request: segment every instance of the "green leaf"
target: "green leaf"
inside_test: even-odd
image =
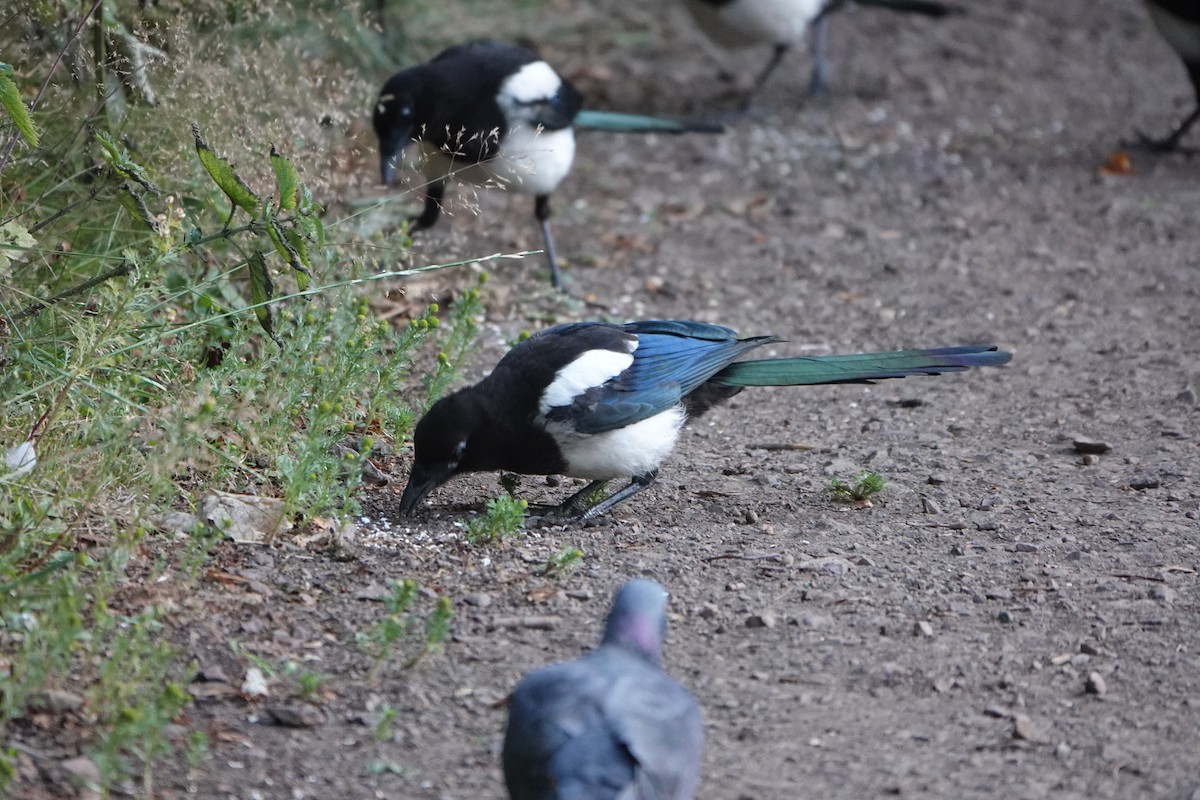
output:
[[[110,167],[123,177],[136,183],[153,194],[159,194],[159,190],[150,182],[146,170],[139,164],[132,160],[124,150],[118,146],[107,132],[93,128],[92,133],[97,142],[101,145],[103,157]]]
[[[38,133],[21,97],[19,88],[11,78],[12,66],[5,64],[0,65],[0,97],[0,103],[11,118],[27,144],[31,147],[37,147],[39,140]]]
[[[276,147],[271,144],[270,159],[276,178],[280,208],[287,210],[297,209],[299,181],[297,171],[292,163],[277,151]]]
[[[261,252],[256,252],[247,262],[250,279],[251,298],[255,313],[261,326],[268,335],[282,348],[282,343],[277,337],[274,331],[272,312],[269,303],[273,296],[273,286],[268,268],[264,257]]]
[[[122,183],[117,196],[120,203],[133,218],[139,220],[149,228],[152,233],[156,234],[160,233],[158,222],[148,209],[141,197],[133,192],[132,187],[127,183]]]
[[[195,140],[196,149],[201,163],[217,185],[235,205],[252,215],[258,215],[259,198],[247,185],[229,162],[218,155],[203,138],[197,125],[192,123],[192,130]]]

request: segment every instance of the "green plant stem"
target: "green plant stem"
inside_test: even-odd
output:
[[[53,305],[103,283],[113,278],[131,273],[135,268],[131,262],[124,262],[123,264],[49,298],[37,302],[16,313],[12,319],[16,321],[35,316]]]

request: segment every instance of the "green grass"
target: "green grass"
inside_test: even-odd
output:
[[[878,472],[863,472],[848,482],[836,476],[831,480],[827,490],[833,499],[840,502],[865,504],[869,503],[871,498],[882,492],[886,485],[885,479]]]
[[[433,306],[398,326],[375,319],[371,302],[387,282],[413,267],[402,234],[384,241],[343,201],[374,144],[352,124],[364,116],[383,76],[421,49],[394,23],[382,37],[356,5],[198,0],[180,10],[105,1],[106,27],[80,25],[90,5],[51,0],[10,12],[0,29],[0,148],[0,454],[29,441],[38,461],[26,475],[0,467],[0,741],[9,741],[33,697],[50,687],[83,696],[87,723],[72,741],[101,768],[100,790],[153,795],[154,765],[166,757],[204,758],[208,744],[201,734],[173,744],[163,732],[185,709],[192,667],[170,637],[173,597],[194,590],[220,534],[200,526],[181,540],[162,538],[153,521],[166,509],[195,511],[204,495],[216,489],[280,498],[293,522],[356,514],[363,462],[375,441],[403,442],[422,410],[452,382],[476,334],[483,286],[467,291],[447,310]],[[449,633],[449,600],[421,613],[391,608],[376,645],[382,661],[408,641],[404,664],[415,664]],[[301,697],[318,697],[325,677],[294,666],[288,676]],[[0,749],[0,797],[14,788],[15,750]],[[417,15],[453,15],[428,2]],[[383,4],[389,19],[403,16],[399,3]],[[69,50],[70,70],[58,61]]]
[[[473,544],[496,543],[516,535],[524,528],[525,516],[528,506],[527,501],[506,495],[487,501],[485,513],[466,522],[466,540]]]

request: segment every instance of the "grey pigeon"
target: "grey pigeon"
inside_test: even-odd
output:
[[[506,783],[511,800],[690,800],[698,787],[703,728],[699,707],[689,693],[661,670],[661,656],[666,627],[667,592],[655,581],[640,579],[627,582],[616,594],[600,646],[576,660],[544,667],[524,676],[512,695],[502,757]]]

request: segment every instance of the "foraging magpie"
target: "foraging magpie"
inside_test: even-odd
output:
[[[493,41],[477,41],[449,47],[427,63],[400,71],[385,81],[373,110],[373,126],[380,145],[382,181],[390,186],[398,160],[409,143],[418,142],[424,152],[423,169],[427,184],[423,212],[412,220],[412,230],[431,227],[437,222],[449,177],[476,184],[497,183],[534,197],[534,213],[542,232],[553,285],[562,288],[551,229],[549,196],[568,173],[575,155],[574,126],[625,132],[720,132],[719,126],[702,122],[690,123],[640,115],[581,110],[583,97],[575,87],[529,49]]]
[[[766,44],[773,45],[773,54],[742,101],[743,110],[749,108],[751,101],[791,47],[802,39],[809,27],[813,25],[813,68],[809,91],[815,94],[828,90],[828,68],[825,54],[826,16],[848,0],[684,0],[685,6],[701,29],[714,43],[727,48],[738,48]],[[930,0],[854,0],[860,4],[937,17],[952,13],[953,9],[941,3]]]
[[[502,756],[506,784],[511,800],[567,800],[571,798],[625,798],[629,800],[691,800],[699,782],[703,732],[701,713],[690,693],[663,672],[661,664],[666,627],[667,591],[655,581],[637,578],[621,587],[614,598],[600,646],[572,661],[541,668],[523,677],[511,696]]]
[[[460,473],[501,470],[524,474],[561,474],[592,481],[553,510],[553,516],[582,521],[599,516],[651,484],[663,459],[672,451],[686,418],[698,416],[750,386],[782,386],[864,382],[922,374],[933,375],[1007,363],[1012,355],[990,346],[967,346],[856,355],[736,360],[746,352],[781,340],[773,335],[740,339],[730,328],[693,321],[669,320],[612,324],[589,322],[563,324],[540,331],[511,349],[481,382],[439,399],[417,424],[414,434],[415,459],[399,505],[400,514],[408,516],[433,489]],[[630,484],[589,508],[589,499],[611,479],[630,477]]]
[[[1143,143],[1155,150],[1162,151],[1175,150],[1183,136],[1200,117],[1200,4],[1192,0],[1145,0],[1152,19],[1163,37],[1177,53],[1183,62],[1192,84],[1197,107],[1166,137],[1158,140],[1142,135]]]

